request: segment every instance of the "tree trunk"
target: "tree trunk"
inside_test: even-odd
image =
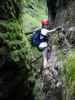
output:
[[[57,0],[47,0],[48,13],[49,25],[49,27],[50,29],[54,27],[55,23],[56,11],[56,4]]]
[[[62,25],[63,24],[65,29],[67,30],[69,27],[75,26],[75,1],[73,0],[68,0],[70,1],[66,0],[47,0],[48,14],[49,23],[49,27],[50,29],[56,26]],[[66,33],[67,37],[69,37],[68,40],[69,41],[71,41],[71,43],[73,39],[73,43],[74,45],[75,43],[75,36],[73,33],[73,37],[71,33],[70,36],[67,35],[69,35],[66,31],[65,35]],[[49,47],[51,48],[52,43],[50,42],[54,40],[51,40],[51,37],[52,34],[49,34]],[[66,92],[66,98],[65,96],[65,95],[63,95],[65,98],[64,99],[68,100],[66,99],[67,98],[71,96],[67,95],[71,93],[67,93]],[[52,39],[56,39],[54,38],[52,38]],[[56,100],[55,98],[54,100]]]

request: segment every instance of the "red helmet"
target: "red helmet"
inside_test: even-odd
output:
[[[42,25],[48,25],[48,19],[43,19],[41,22]]]

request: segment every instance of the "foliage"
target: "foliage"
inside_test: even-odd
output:
[[[65,61],[65,65],[66,69],[65,67],[66,71],[66,86],[70,95],[70,96],[74,97],[75,95],[74,96],[75,93],[74,88],[75,90],[74,86],[75,88],[75,49],[73,49],[69,52],[68,53],[64,61]]]
[[[21,10],[19,6],[21,2],[21,0],[16,1],[18,0],[1,0],[0,3],[1,1],[0,6],[0,18],[3,19],[16,18],[18,18],[20,11]]]
[[[39,20],[40,21],[43,15],[45,16],[46,15],[45,10],[46,9],[43,5],[44,2],[41,1],[35,0],[36,1],[32,0],[1,0],[0,8],[0,37],[1,37],[5,40],[9,47],[10,53],[10,60],[11,58],[14,62],[15,65],[17,62],[18,66],[17,64],[18,69],[17,73],[15,77],[13,77],[12,83],[8,83],[8,85],[15,84],[19,83],[16,90],[17,96],[24,96],[26,98],[27,96],[31,96],[29,97],[27,97],[31,100],[33,98],[33,94],[34,96],[35,94],[36,96],[38,87],[36,85],[34,90],[33,90],[35,83],[39,83],[38,81],[36,82],[41,64],[42,60],[41,62],[42,59],[37,59],[39,60],[33,63],[32,62],[33,58],[35,59],[40,56],[40,53],[37,48],[36,48],[32,46],[31,47],[31,43],[28,39],[32,37],[26,35],[25,33],[28,32],[33,31],[33,29],[40,26]],[[13,91],[14,89],[16,87],[13,87]],[[14,73],[13,71],[12,69],[12,73]],[[40,2],[40,6],[39,3],[39,1]],[[16,68],[14,67],[13,67],[14,69]],[[15,79],[16,76],[16,81]],[[11,76],[10,74],[9,76]],[[10,88],[12,88],[11,86]],[[38,96],[37,97],[38,99]]]

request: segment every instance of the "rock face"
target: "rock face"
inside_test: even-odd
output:
[[[27,71],[23,73],[24,68],[25,64],[24,66],[23,61],[22,63],[20,62],[18,63],[14,61],[10,58],[9,50],[6,42],[0,37],[0,100],[7,100],[13,98],[17,100],[19,99],[22,100],[26,100],[24,99],[28,98],[28,100],[33,100],[32,91],[33,91],[34,83],[33,83],[29,81],[27,81],[27,77],[28,78],[26,75],[28,75],[27,72]],[[24,73],[26,73],[25,75],[25,76],[24,77]],[[28,91],[30,90],[30,92]],[[28,89],[29,87],[29,90]]]
[[[72,0],[67,1],[69,0],[47,0],[48,11],[49,19],[49,24],[50,28],[64,24],[63,25],[66,31],[66,38],[67,36],[69,41],[74,47],[75,43],[75,37],[74,39],[75,35],[74,37],[75,33],[74,35],[75,31],[74,30],[69,32],[69,30],[67,33],[67,31],[70,27],[74,27],[75,25],[75,12],[74,14],[75,10],[75,1],[74,0],[70,1]]]
[[[49,17],[48,15],[49,19],[49,28],[52,28],[57,26],[62,25],[64,26],[65,32],[64,34],[66,39],[67,39],[69,43],[72,47],[75,46],[75,27],[74,29],[75,25],[75,0],[68,0],[70,1],[66,0],[47,0],[48,12]],[[65,98],[63,99],[64,98],[58,99],[54,97],[54,98],[51,99],[54,100],[65,100]],[[56,96],[53,94],[54,92],[52,93],[51,91],[52,95]],[[62,88],[61,90],[63,91]],[[53,90],[55,91],[55,89]],[[56,90],[58,90],[57,88]],[[61,93],[60,91],[59,93]]]
[[[63,69],[63,64],[61,60],[58,60],[58,56],[60,53],[56,48],[56,46],[54,46],[53,45],[52,50],[49,60],[49,63],[48,67],[44,69],[42,75],[43,73],[43,83],[44,81],[43,91],[45,94],[45,100],[63,100],[63,85],[61,77],[61,69]]]

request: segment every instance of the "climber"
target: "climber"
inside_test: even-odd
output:
[[[43,66],[46,66],[47,64],[47,48],[48,44],[47,41],[49,40],[47,40],[48,26],[48,19],[44,19],[41,21],[42,27],[43,28],[38,29],[33,31],[32,37],[32,41],[33,45],[34,45],[40,49],[38,50],[42,50],[43,52]]]
[[[61,26],[59,26],[53,29],[49,30],[48,27],[49,29],[49,24],[48,19],[43,19],[41,22],[42,26],[41,30],[41,34],[42,35],[44,39],[41,43],[40,41],[39,48],[43,50],[43,67],[46,68],[47,68],[48,64],[48,61],[50,57],[50,53],[51,49],[50,51],[51,48],[48,47],[48,33],[51,33],[61,29]],[[42,37],[40,35],[40,37],[41,39]]]
[[[41,50],[43,51],[43,67],[46,68],[48,61],[49,54],[48,51],[49,51],[48,48],[48,35],[47,37],[48,33],[56,32],[55,31],[59,28],[61,27],[58,27],[51,30],[48,29],[48,19],[44,19],[41,21],[42,27],[41,29],[34,30],[32,36],[32,44],[37,47]]]

